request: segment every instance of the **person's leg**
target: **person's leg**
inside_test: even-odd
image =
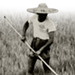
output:
[[[47,66],[43,63],[43,66],[45,73],[50,73],[51,72]],[[48,58],[43,60],[49,65],[49,60],[51,59]]]
[[[47,41],[48,40],[42,40],[38,38],[33,38],[31,45],[32,48],[36,51],[40,49]],[[37,58],[34,54],[28,56],[30,56],[28,59],[28,74],[31,75],[32,74],[33,75],[33,72],[34,68]]]
[[[50,57],[50,47],[48,47],[50,46],[46,47],[41,55],[45,62],[49,65]],[[49,68],[43,63],[43,66],[45,74],[50,74],[51,72]]]
[[[33,72],[35,64],[37,59],[34,57],[28,57],[28,70],[27,74],[29,75],[33,75]]]

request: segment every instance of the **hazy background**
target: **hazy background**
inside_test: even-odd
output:
[[[22,33],[22,29],[24,24],[29,17],[33,14],[26,11],[27,8],[32,8],[37,7],[39,3],[45,3],[51,8],[55,8],[59,10],[59,12],[54,14],[50,14],[48,15],[53,22],[57,25],[57,30],[54,37],[54,42],[52,46],[51,47],[50,55],[51,59],[50,62],[50,66],[60,75],[75,75],[75,11],[74,6],[75,8],[74,0],[41,0],[43,1],[39,0],[35,1],[35,0],[17,0],[0,0],[0,75],[25,75],[27,68],[27,59],[28,59],[26,55],[28,47],[24,44],[23,44],[18,36],[12,29],[5,20],[4,17],[5,15],[7,18],[11,23],[17,30],[21,35]],[[36,64],[34,71],[35,74],[38,75],[43,75],[44,73],[42,65],[40,61],[39,60]],[[27,32],[27,42],[30,44],[32,40],[32,27],[31,24]]]
[[[56,8],[60,11],[58,12],[64,11],[64,12],[68,11],[71,12],[75,11],[75,5],[74,0],[35,0],[37,1],[33,0],[0,0],[0,10],[6,10],[17,11],[21,12],[26,11],[27,8],[32,8],[37,7],[39,3],[46,3],[47,4],[49,8]]]

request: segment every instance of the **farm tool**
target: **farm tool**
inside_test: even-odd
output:
[[[50,69],[48,70],[51,70],[55,75],[59,75],[50,67],[51,66],[47,64],[41,56],[37,54],[35,50],[29,45],[27,41],[25,41],[25,43],[29,48],[29,50],[30,48],[32,52],[37,55],[38,58]],[[4,17],[6,21],[7,21],[9,25],[16,33],[21,39],[22,37],[22,36],[13,26],[10,22],[6,17],[5,15]]]

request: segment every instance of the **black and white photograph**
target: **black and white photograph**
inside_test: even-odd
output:
[[[38,1],[32,0],[0,0],[0,75],[75,75],[75,1],[73,0],[36,0]]]

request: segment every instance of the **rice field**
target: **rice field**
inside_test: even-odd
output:
[[[28,59],[26,55],[28,48],[25,44],[22,43],[19,37],[12,29],[5,20],[4,17],[5,15],[8,18],[11,23],[17,30],[21,35],[22,33],[22,29],[25,22],[31,15],[28,14],[23,12],[19,13],[10,12],[8,11],[9,12],[4,12],[0,11],[0,75],[25,75],[27,70],[27,59]],[[55,22],[57,26],[57,30],[54,37],[54,42],[52,46],[51,45],[50,58],[51,58],[50,61],[50,66],[60,75],[75,75],[75,14],[73,13],[61,13],[57,14],[52,14],[48,16]],[[44,72],[41,61],[38,60],[34,69],[34,74],[37,75],[44,75]],[[27,40],[30,45],[32,38],[32,26],[30,26],[27,32]]]

